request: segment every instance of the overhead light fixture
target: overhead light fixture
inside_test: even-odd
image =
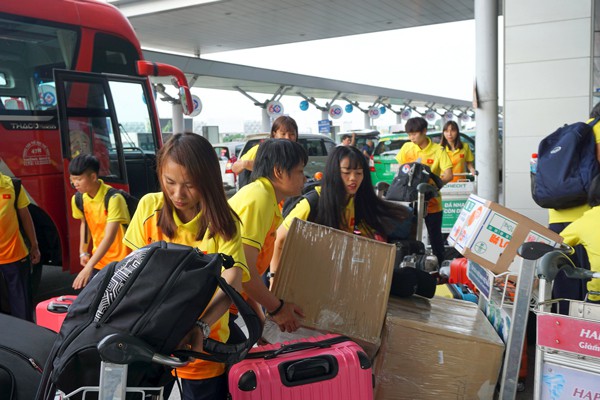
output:
[[[120,6],[117,3],[117,6],[122,13],[127,17],[134,17],[139,16],[159,13],[172,10],[197,6],[205,4],[219,2],[225,0],[157,0],[153,1],[147,1],[124,4]]]

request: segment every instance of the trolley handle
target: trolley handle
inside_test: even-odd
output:
[[[582,268],[576,267],[571,259],[566,255],[564,251],[558,250],[554,250],[543,255],[536,267],[536,271],[538,278],[545,279],[548,283],[554,280],[559,271],[563,270],[566,277],[573,279],[600,279],[600,272],[596,272]]]
[[[564,254],[571,254],[573,251],[572,247],[565,244],[561,244],[559,248],[557,248],[547,244],[538,242],[526,242],[521,245],[517,250],[518,255],[527,260],[537,260],[546,254],[554,251],[558,251]]]
[[[130,364],[134,362],[155,363],[175,368],[183,367],[189,363],[189,360],[184,360],[176,357],[172,357],[155,353],[149,345],[140,339],[129,335],[118,333],[105,336],[97,345],[100,356],[103,361],[118,364]]]

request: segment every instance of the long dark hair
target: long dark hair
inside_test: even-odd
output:
[[[328,157],[322,182],[322,187],[315,222],[337,229],[348,225],[348,221],[344,221],[344,211],[348,201],[346,189],[341,176],[340,164],[343,159],[349,158],[349,169],[363,169],[363,179],[354,197],[355,215],[355,223],[358,227],[363,222],[380,233],[386,234],[393,229],[394,222],[398,222],[411,217],[406,209],[379,198],[374,191],[367,161],[363,154],[356,148],[352,146],[337,146]],[[367,236],[374,236],[370,232]]]
[[[460,131],[458,125],[455,121],[449,121],[444,124],[441,137],[440,145],[446,149],[448,149],[450,145],[443,132],[451,128],[451,129],[456,130],[457,134],[457,136],[454,144],[453,144],[456,149],[462,149],[463,145],[463,144],[460,138]]]
[[[162,170],[167,160],[169,159],[185,168],[190,176],[194,186],[199,193],[202,214],[199,221],[199,227],[195,240],[201,240],[208,228],[210,239],[218,234],[226,240],[231,239],[237,233],[235,220],[237,216],[228,204],[224,190],[219,162],[215,152],[210,142],[201,136],[192,133],[174,134],[160,150],[157,156],[157,171],[164,198],[164,203],[159,215],[158,226],[166,236],[172,239],[175,235],[177,227],[172,215],[174,207],[163,185]]]

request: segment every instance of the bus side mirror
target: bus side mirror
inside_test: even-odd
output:
[[[189,89],[187,80],[183,72],[179,69],[173,66],[167,64],[151,62],[144,60],[137,60],[137,70],[139,75],[144,76],[174,76],[174,84],[178,87],[179,95],[184,115],[188,115],[192,113],[194,106],[190,90]]]

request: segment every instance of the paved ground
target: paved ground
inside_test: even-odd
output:
[[[36,303],[51,297],[67,294],[74,294],[75,292],[70,286],[75,276],[62,271],[60,267],[44,266],[42,274],[42,282],[40,286],[39,294],[35,297]],[[533,399],[533,370],[535,351],[535,346],[530,345],[528,349],[529,361],[529,375],[526,384],[525,391],[517,393],[516,400],[528,400]],[[180,396],[176,387],[168,400],[179,400]]]

